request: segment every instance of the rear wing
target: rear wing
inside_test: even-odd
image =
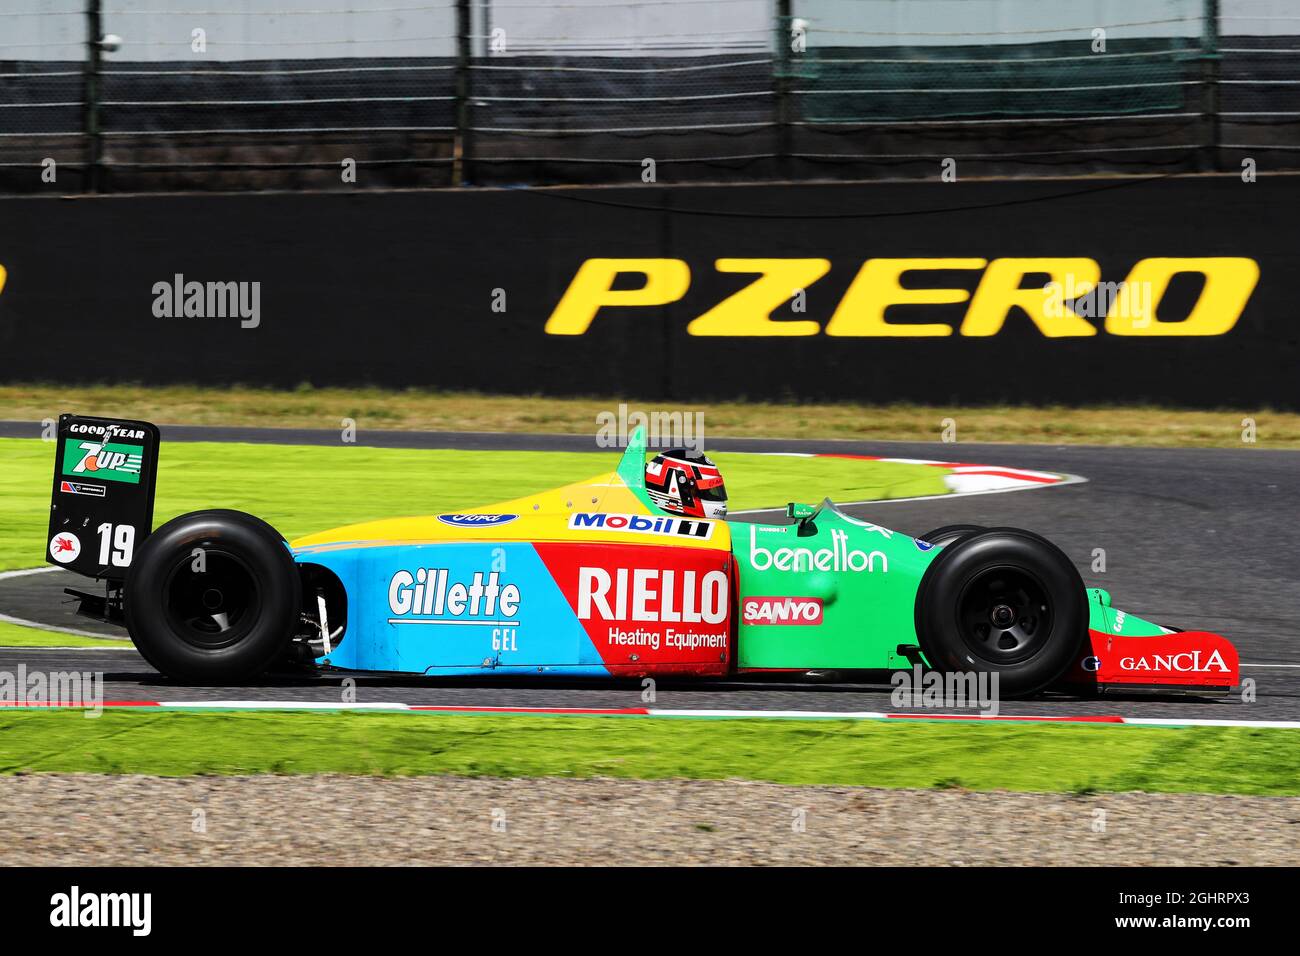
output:
[[[138,547],[152,530],[159,438],[157,426],[147,422],[63,414],[58,423],[48,539],[45,561],[92,578],[122,582]]]

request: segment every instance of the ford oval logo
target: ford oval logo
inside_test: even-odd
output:
[[[461,527],[485,527],[505,524],[515,520],[520,516],[516,514],[461,514],[457,513],[437,515],[438,520],[444,523]]]

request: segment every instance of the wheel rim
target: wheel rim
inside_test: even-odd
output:
[[[1021,568],[997,567],[978,572],[966,585],[958,602],[958,625],[963,641],[974,655],[997,664],[1013,664],[1033,656],[1046,642],[1051,632],[1053,613],[1047,589],[1035,575]]]
[[[201,558],[186,556],[173,567],[164,585],[164,604],[166,616],[173,633],[192,646],[207,650],[229,647],[246,637],[253,627],[260,613],[261,597],[255,575],[243,560],[228,552],[212,549],[203,549],[202,571],[194,569]]]

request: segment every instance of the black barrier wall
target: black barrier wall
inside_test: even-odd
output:
[[[8,275],[0,296],[0,377],[9,381],[418,386],[514,393],[591,394],[688,401],[726,398],[952,402],[1087,403],[1149,401],[1201,407],[1300,407],[1300,338],[1293,286],[1300,278],[1295,215],[1300,206],[1300,178],[1267,175],[1250,184],[1235,177],[1181,179],[593,189],[579,190],[18,199],[1,201],[0,260]],[[1052,281],[1063,283],[1064,304],[1041,291]],[[1092,280],[1103,294],[1075,298]]]

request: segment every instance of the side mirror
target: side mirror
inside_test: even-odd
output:
[[[813,517],[817,513],[818,508],[810,504],[790,502],[787,506],[786,513],[788,518],[804,521]]]

